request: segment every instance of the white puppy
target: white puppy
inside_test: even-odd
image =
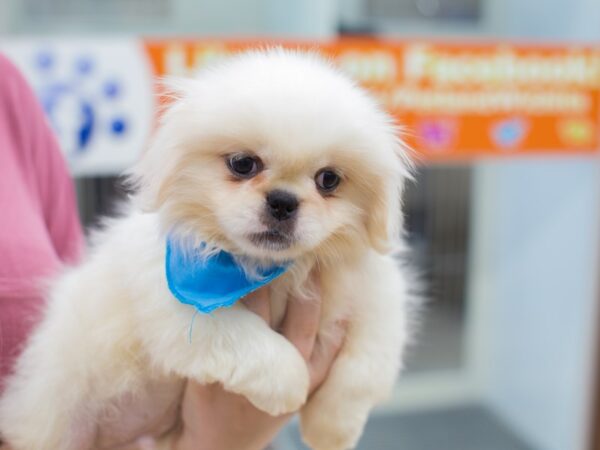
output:
[[[16,450],[74,450],[104,448],[112,444],[105,429],[118,430],[122,410],[142,409],[138,432],[161,422],[169,414],[175,416],[186,377],[202,383],[221,382],[227,390],[245,395],[255,406],[273,415],[300,410],[302,433],[308,445],[317,450],[343,450],[356,445],[371,407],[388,396],[396,380],[407,335],[405,275],[389,252],[401,243],[401,193],[409,162],[392,121],[362,89],[316,55],[278,50],[242,54],[175,86],[177,99],[165,114],[154,142],[132,173],[139,188],[123,218],[113,220],[100,235],[85,262],[61,276],[52,289],[44,318],[22,355],[0,404],[0,434]],[[323,304],[321,330],[344,318],[349,324],[345,343],[326,381],[307,403],[308,375],[304,359],[289,342],[241,304],[198,315],[189,334],[194,308],[177,301],[168,288],[165,273],[166,236],[182,236],[234,254],[249,272],[264,265],[291,261],[289,269],[272,283],[272,311],[280,321],[290,294],[307,295],[306,278],[315,265],[320,273]]]

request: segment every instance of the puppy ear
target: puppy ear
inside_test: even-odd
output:
[[[126,174],[128,182],[137,192],[136,199],[144,211],[156,211],[164,202],[165,196],[172,174],[176,172],[176,151],[178,146],[182,145],[178,138],[183,135],[177,127],[185,127],[185,115],[183,111],[186,106],[186,96],[193,91],[196,80],[171,77],[160,81],[160,102],[161,106],[159,123],[149,146],[141,156],[139,160]]]
[[[400,243],[403,230],[402,197],[405,181],[412,178],[413,165],[408,155],[409,150],[400,139],[394,139],[393,148],[393,159],[384,169],[383,175],[380,179],[379,185],[375,187],[367,220],[367,230],[369,241],[372,247],[380,253],[386,254],[397,249]]]

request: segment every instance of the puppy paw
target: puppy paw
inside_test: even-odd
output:
[[[311,402],[301,413],[300,427],[303,440],[307,446],[313,450],[349,450],[356,446],[362,434],[367,418],[367,412],[364,408],[356,409],[343,404],[335,405],[321,405]]]
[[[236,367],[226,388],[232,391],[243,395],[257,408],[271,415],[276,416],[287,413],[298,411],[306,401],[309,387],[309,375],[306,363],[298,351],[287,342],[285,348],[273,349],[262,354],[257,360],[243,363],[244,367]]]

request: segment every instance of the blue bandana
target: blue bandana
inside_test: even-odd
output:
[[[245,272],[236,262],[232,255],[224,251],[219,252],[206,258],[199,257],[185,247],[183,242],[167,239],[165,267],[168,286],[172,294],[182,303],[194,306],[200,312],[209,313],[216,309],[231,306],[241,298],[267,284],[285,272],[288,266],[273,266],[258,273],[256,279],[248,278]]]

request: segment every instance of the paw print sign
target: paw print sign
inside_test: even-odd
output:
[[[156,107],[154,101],[153,74],[137,41],[85,39],[77,42],[68,41],[64,40],[32,41],[25,40],[14,42],[5,51],[24,73],[36,92],[61,145],[74,175],[109,175],[118,174],[133,164],[142,152],[152,127]]]
[[[87,55],[80,56],[73,61],[72,73],[68,79],[54,79],[53,70],[58,63],[53,53],[46,51],[41,51],[36,57],[36,67],[44,81],[40,86],[39,93],[42,104],[52,123],[67,155],[73,157],[83,154],[90,149],[95,134],[105,132],[117,139],[123,136],[127,131],[127,119],[119,111],[123,87],[121,82],[117,79],[102,80],[95,86],[96,90],[85,88],[86,84],[84,78],[93,76],[94,68],[94,61]],[[109,117],[102,117],[98,112],[98,105],[103,102],[112,103],[112,111]]]

